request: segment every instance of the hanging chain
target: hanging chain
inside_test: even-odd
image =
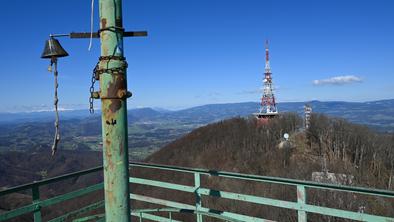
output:
[[[94,87],[95,83],[98,78],[98,74],[97,71],[99,67],[99,61],[94,68],[92,73],[90,90],[89,107],[89,111],[92,115],[94,112],[94,97],[93,99]]]
[[[55,133],[52,148],[52,157],[56,153],[59,141],[60,141],[59,121],[58,104],[59,99],[58,98],[58,78],[57,63],[57,59],[55,58],[54,57],[51,61],[51,68],[53,64],[54,66],[54,90],[54,105],[55,113],[56,117],[54,125],[55,125]]]
[[[89,110],[91,114],[94,113],[94,99],[95,99],[94,95],[95,89],[94,87],[96,80],[99,80],[99,76],[104,73],[113,74],[124,74],[125,70],[128,66],[127,61],[126,63],[125,57],[119,56],[100,56],[98,62],[94,68],[92,74],[91,81],[91,85],[89,90],[90,94],[89,103]],[[111,60],[117,60],[122,61],[122,65],[119,67],[110,68],[102,69],[98,68],[101,61],[107,61],[109,62]]]

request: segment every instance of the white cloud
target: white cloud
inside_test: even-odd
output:
[[[353,83],[359,82],[363,82],[361,78],[354,75],[345,75],[343,76],[337,76],[326,79],[317,80],[313,80],[313,84],[316,85],[341,85]]]
[[[24,113],[39,112],[53,112],[54,110],[54,106],[52,105],[45,104],[42,104],[38,105],[17,105],[10,107],[5,107],[4,109],[0,109],[0,112],[15,113],[26,112]],[[59,111],[69,111],[86,109],[87,111],[88,107],[87,104],[60,104],[58,108]],[[96,110],[96,105],[95,108]]]

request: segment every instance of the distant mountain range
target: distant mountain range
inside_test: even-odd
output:
[[[313,108],[313,112],[320,113],[335,117],[343,118],[355,123],[367,125],[380,131],[394,131],[394,99],[389,100],[384,100],[365,102],[350,102],[334,101],[324,102],[320,101],[298,102],[287,102],[278,104],[278,108],[280,112],[296,112],[301,115],[304,113],[304,104],[309,104]],[[260,104],[253,102],[247,102],[243,103],[214,104],[199,106],[183,110],[164,113],[164,114],[157,112],[152,115],[152,110],[146,109],[145,110],[148,115],[144,117],[154,121],[158,118],[163,118],[181,120],[186,120],[197,123],[204,123],[212,122],[236,116],[246,116],[250,115],[258,110]],[[133,116],[133,110],[129,113]],[[143,111],[139,111],[140,115]]]
[[[280,112],[296,112],[302,115],[304,105],[307,103],[312,106],[313,112],[322,113],[332,116],[344,118],[355,123],[364,124],[381,131],[394,131],[394,99],[384,100],[365,102],[350,102],[334,101],[324,102],[320,101],[298,102],[286,102],[277,104]],[[195,124],[205,124],[236,116],[247,116],[258,110],[259,104],[254,102],[245,102],[242,103],[212,104],[194,107],[177,111],[172,111],[148,108],[132,109],[128,111],[129,122],[148,122],[152,123],[169,122]],[[0,113],[0,123],[40,122],[53,120],[53,112],[31,112],[27,113]],[[93,115],[89,114],[88,110],[75,110],[71,111],[61,111],[60,117],[63,121],[72,119],[99,118],[99,111]]]
[[[0,124],[3,123],[12,123],[31,122],[35,122],[39,121],[39,122],[52,120],[54,117],[54,112],[52,111],[34,111],[32,112],[0,112]],[[80,119],[88,117],[90,113],[88,109],[84,110],[69,110],[61,111],[59,112],[60,116],[60,118],[64,120],[73,119]],[[99,115],[97,114],[93,114],[97,116]]]

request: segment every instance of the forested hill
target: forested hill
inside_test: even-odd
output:
[[[285,114],[266,125],[259,126],[254,119],[235,118],[204,126],[171,143],[147,158],[146,162],[190,167],[194,167],[262,175],[275,176],[308,180],[312,180],[312,172],[325,172],[337,175],[345,175],[352,180],[338,181],[342,184],[389,189],[393,189],[392,181],[394,162],[394,134],[378,134],[363,126],[353,124],[341,119],[330,118],[322,115],[313,115],[310,129],[306,131],[298,130],[302,120],[295,114]],[[313,193],[309,195],[308,199],[319,204],[342,209],[357,210],[362,204],[366,205],[369,212],[377,212],[394,215],[394,203],[383,200],[357,198],[329,192],[319,194]],[[207,186],[233,191],[273,197],[280,199],[287,200],[293,196],[291,190],[275,186],[261,186],[249,182],[245,184],[235,181],[219,181],[212,179],[206,178],[203,182]],[[251,215],[282,221],[296,221],[296,215],[280,212],[275,209],[259,208],[252,206],[245,208],[229,203],[222,203],[218,205],[213,200],[206,200],[202,204],[230,211],[240,212]],[[188,202],[189,197],[178,194],[145,188],[135,188],[136,192],[143,192],[148,193],[152,196],[177,201]],[[159,178],[180,184],[190,184],[190,178],[166,174],[153,174],[144,171],[139,173],[145,177]],[[286,149],[282,147],[283,141],[282,137],[285,132],[290,133],[290,148]],[[325,218],[315,218],[311,221],[321,221]]]
[[[343,119],[330,117],[320,114],[312,114],[311,125],[308,130],[299,130],[303,120],[296,114],[288,113],[280,116],[280,118],[274,119],[267,125],[258,126],[254,118],[235,118],[214,123],[197,129],[164,147],[147,158],[146,161],[150,162],[174,165],[206,168],[255,174],[287,177],[310,180],[312,171],[321,171],[324,166],[331,172],[350,174],[355,176],[355,184],[370,186],[383,189],[393,187],[389,182],[394,169],[394,134],[377,133],[364,126],[351,123]],[[283,135],[286,131],[291,135],[290,140],[293,148],[286,165],[283,165],[286,160],[278,161],[284,157],[279,145],[283,140]],[[322,165],[322,158],[326,159],[326,166]]]

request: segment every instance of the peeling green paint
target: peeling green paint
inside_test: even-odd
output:
[[[123,73],[114,74],[108,73],[103,73],[100,77],[100,81],[102,112],[103,157],[105,202],[106,221],[113,222],[126,222],[130,221],[130,206],[128,197],[129,193],[128,180],[128,157],[127,124],[127,107],[126,98],[115,98],[124,91],[127,92],[126,69]],[[122,28],[122,9],[121,0],[100,0],[100,21],[101,56],[116,56],[123,57],[123,50],[118,50],[118,48],[123,49],[123,33],[117,28]],[[122,67],[124,61],[114,60],[102,60],[99,68],[104,69]]]

